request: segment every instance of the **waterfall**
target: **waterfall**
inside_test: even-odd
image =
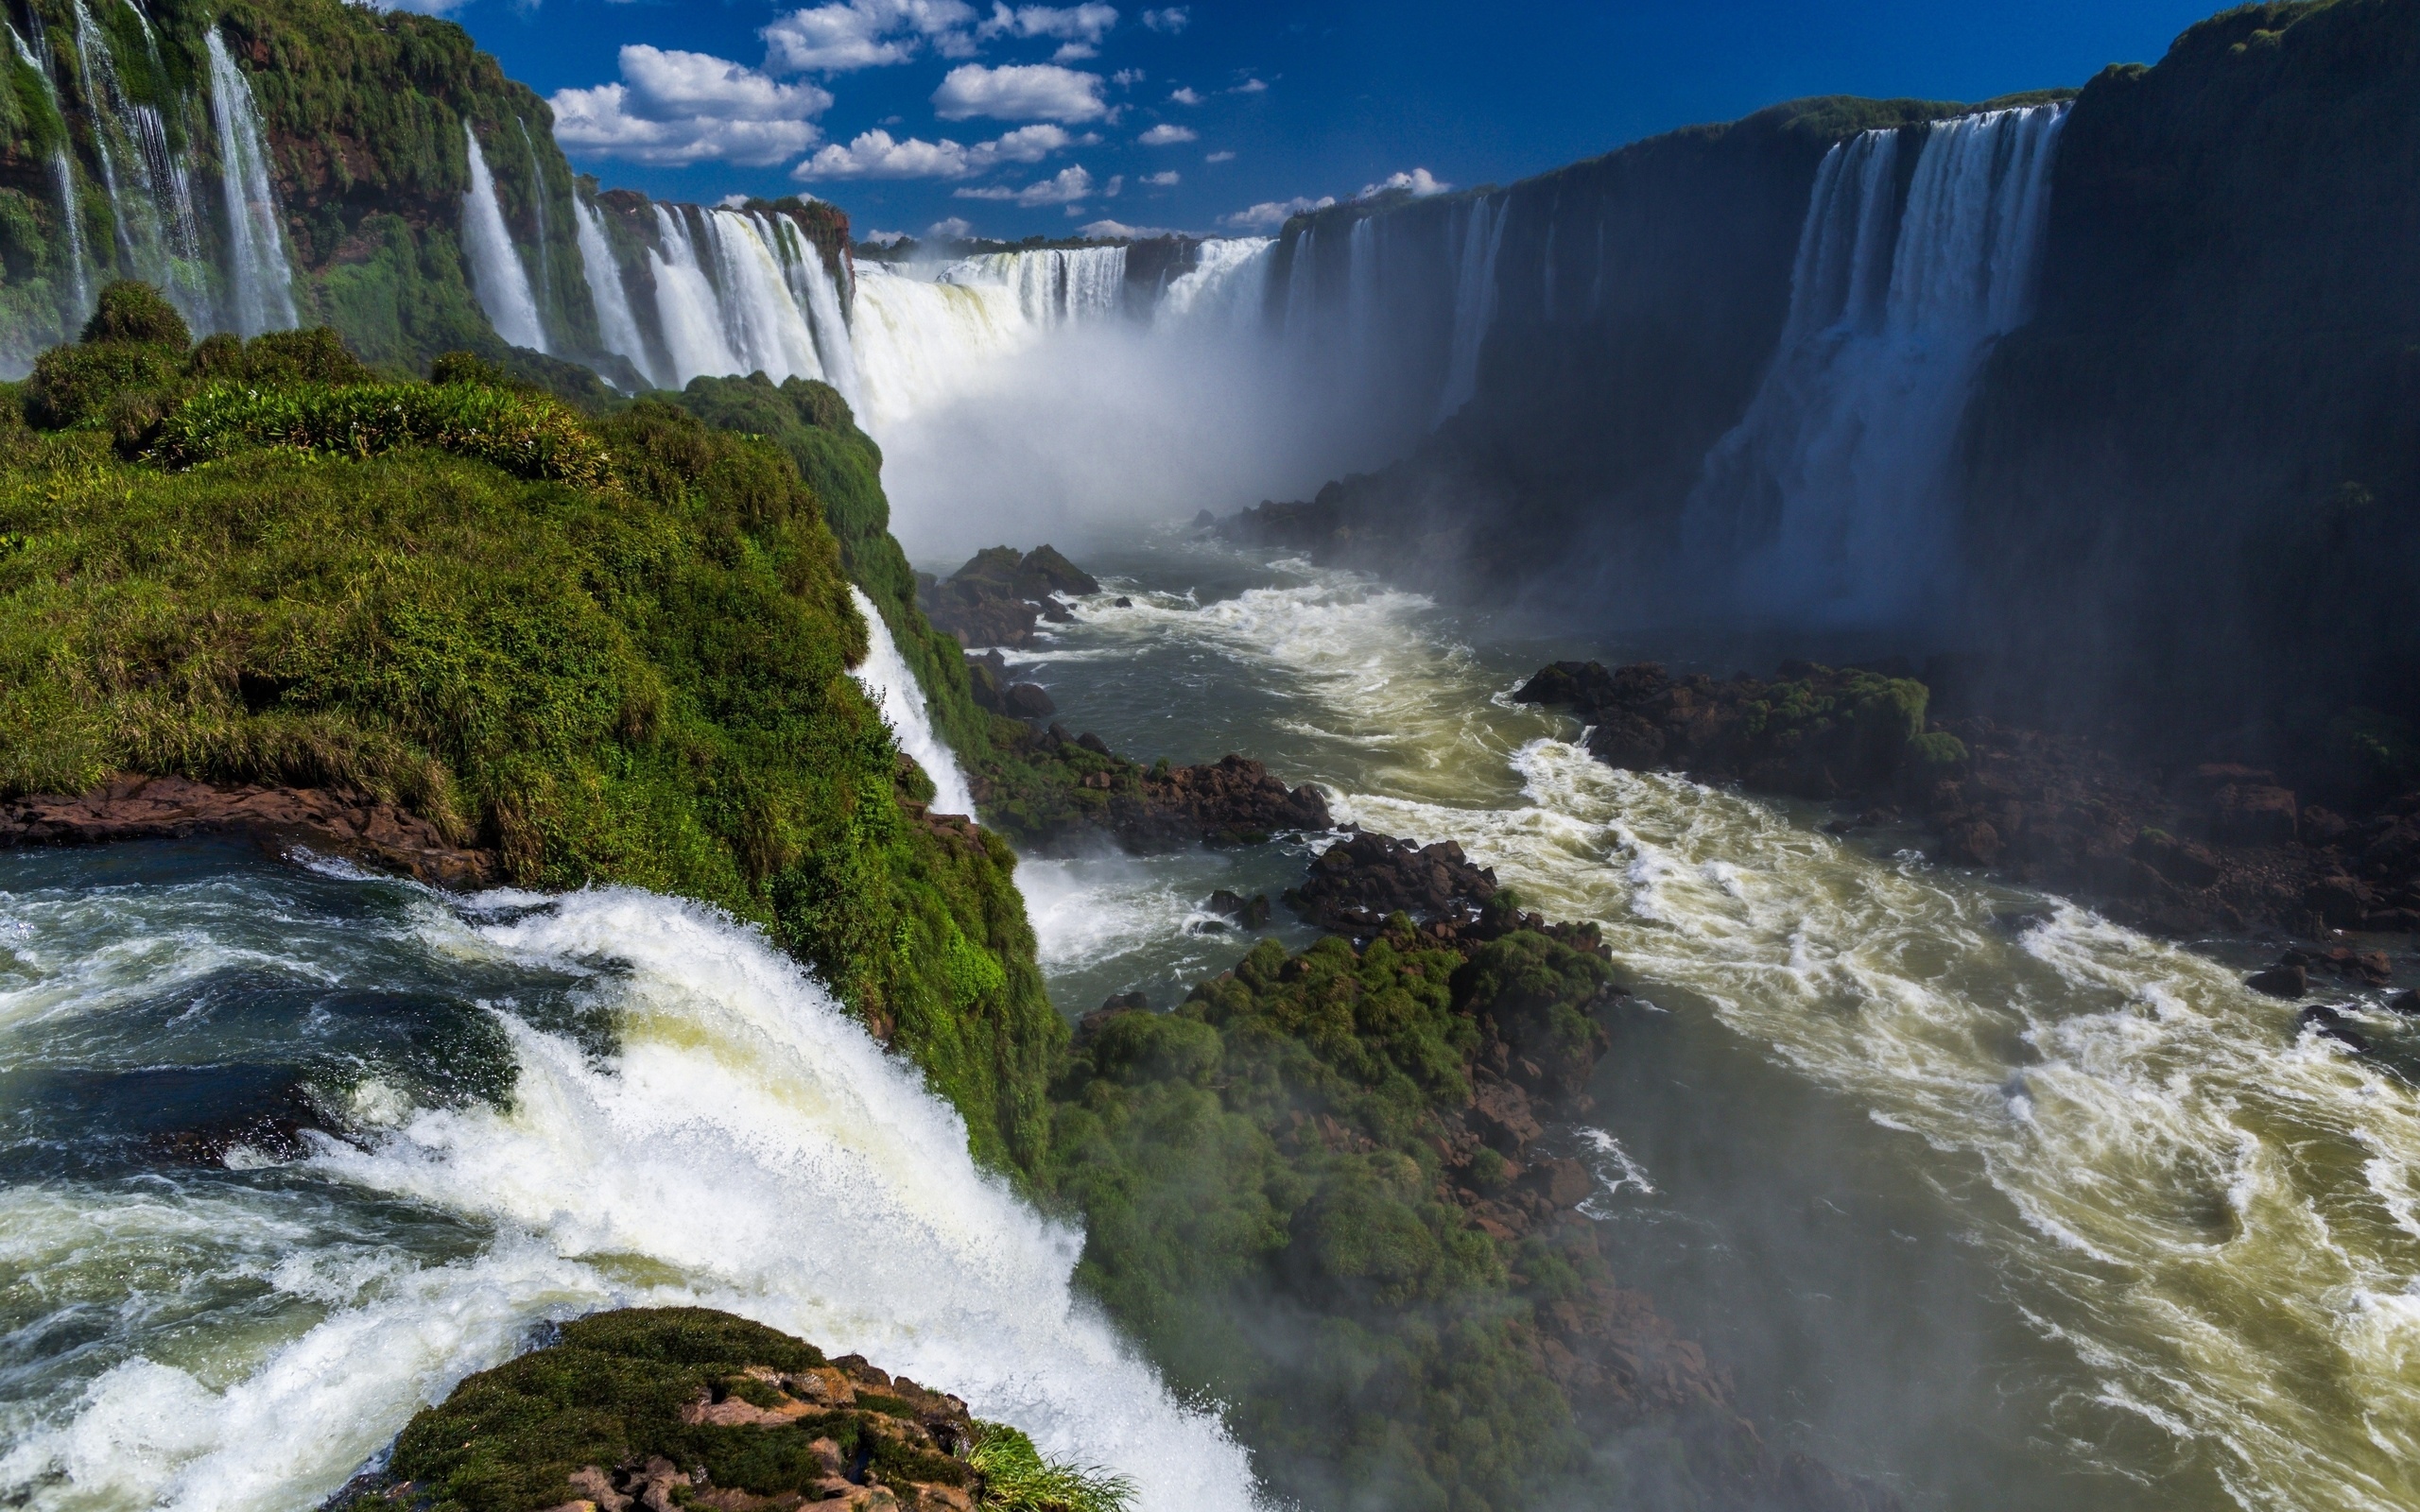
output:
[[[1318,288],[1316,262],[1316,226],[1305,228],[1294,246],[1288,274],[1286,300],[1282,326],[1284,335],[1290,342],[1306,342],[1311,338],[1315,327]]]
[[[551,288],[550,242],[546,207],[547,194],[542,163],[525,120],[515,119],[531,164],[531,199],[537,242],[536,263],[538,273],[538,308],[543,313],[555,307]]]
[[[1510,206],[1509,197],[1495,204],[1483,198],[1473,200],[1461,217],[1463,228],[1453,262],[1455,272],[1452,339],[1445,380],[1434,417],[1441,423],[1461,409],[1476,395],[1478,359],[1497,307],[1496,265]]]
[[[76,49],[88,100],[94,105],[93,135],[112,213],[118,262],[122,270],[156,284],[195,327],[213,326],[206,288],[202,285],[199,225],[193,210],[189,178],[168,141],[164,120],[154,107],[134,102],[124,88],[109,39],[82,0],[72,0],[77,31]],[[134,180],[131,194],[121,179],[118,147],[113,132],[126,149],[125,164]]]
[[[1270,238],[1238,238],[1206,241],[1198,245],[1194,266],[1169,282],[1154,317],[1154,324],[1164,328],[1209,320],[1231,330],[1256,328],[1266,313],[1269,273],[1276,242]]]
[[[1971,379],[1994,339],[2030,318],[2047,215],[2051,167],[2066,107],[2045,106],[1960,117],[1923,128],[1922,146],[1903,207],[1897,203],[1899,131],[1873,131],[1834,146],[1821,165],[1796,257],[1790,307],[1780,350],[1744,419],[1710,453],[1684,524],[1692,550],[1742,567],[1738,586],[1748,601],[1765,610],[1812,611],[1848,622],[1886,620],[1916,611],[1948,544],[1947,466]]]
[[[672,366],[674,386],[683,386],[698,375],[725,375],[745,372],[726,341],[717,291],[700,263],[686,214],[660,204],[654,207],[661,248],[649,249],[649,262],[655,286],[659,325]]]
[[[290,328],[298,324],[291,290],[291,269],[285,249],[280,215],[265,141],[250,82],[236,66],[217,28],[206,32],[212,88],[212,107],[220,156],[222,194],[228,219],[229,282],[235,330],[247,338],[267,330]]]
[[[1374,351],[1379,285],[1377,229],[1371,217],[1364,216],[1355,221],[1348,237],[1346,301],[1347,352],[1357,370],[1366,369]]]
[[[471,185],[465,196],[462,225],[465,249],[477,300],[500,337],[511,345],[546,352],[549,349],[529,280],[506,225],[493,176],[470,122],[464,121]]]
[[[939,276],[941,282],[972,287],[993,285],[1009,289],[1024,320],[1042,327],[1106,318],[1123,310],[1127,249],[1119,246],[983,254],[954,263]]]
[[[775,219],[785,270],[794,295],[808,314],[819,354],[829,380],[860,417],[864,406],[863,387],[838,286],[823,261],[821,249],[805,238],[787,216]]]
[[[659,385],[620,271],[605,232],[600,211],[575,197],[573,208],[578,243],[600,335],[607,351],[628,359],[647,384]]]
[[[71,333],[86,318],[94,301],[74,181],[72,158],[64,140],[51,156],[49,170],[58,198],[66,244],[70,301],[61,307],[61,331]],[[13,49],[24,65],[39,75],[46,100],[63,125],[65,118],[50,69],[46,46],[31,45],[10,24],[8,27]],[[37,39],[42,38],[40,15],[36,10],[31,17]]]
[[[933,812],[975,816],[976,809],[969,783],[952,753],[934,730],[925,694],[902,656],[876,605],[854,584],[850,595],[869,627],[869,651],[861,665],[851,670],[891,729],[898,748],[916,762],[936,786]]]
[[[823,374],[806,313],[791,294],[784,270],[760,219],[731,210],[713,210],[703,214],[704,243],[713,254],[717,304],[728,348],[736,364],[727,371],[763,372],[777,384],[793,376],[820,380]]]
[[[965,391],[991,361],[1019,348],[1031,333],[1004,284],[974,285],[920,279],[881,265],[863,265],[858,269],[851,332],[866,399],[868,424],[874,427],[890,425]]]

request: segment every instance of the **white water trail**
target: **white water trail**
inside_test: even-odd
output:
[[[462,232],[475,291],[496,334],[509,344],[545,352],[550,350],[527,273],[505,220],[493,176],[470,122],[464,122],[471,186],[463,200]]]
[[[796,222],[785,215],[772,221],[791,293],[808,318],[824,373],[861,421],[865,411],[864,390],[856,357],[852,335],[838,284],[823,260],[821,249],[804,235]]]
[[[970,785],[952,752],[934,729],[925,695],[900,652],[877,606],[860,589],[851,585],[852,599],[869,627],[869,651],[864,661],[851,671],[882,713],[901,751],[914,760],[935,785],[934,812],[975,816],[977,811]]]
[[[824,375],[804,308],[792,296],[781,263],[759,218],[728,210],[714,210],[703,215],[704,241],[715,258],[713,279],[727,348],[737,365],[722,373],[762,372],[777,384],[794,376],[819,380]]]
[[[1871,131],[1831,149],[1819,173],[1800,245],[1783,345],[1744,419],[1710,452],[1685,520],[1690,548],[1734,583],[1741,604],[1849,622],[1887,622],[1920,610],[1950,544],[1948,459],[1975,372],[1996,338],[2030,319],[2048,214],[2050,174],[2066,106],[2044,106],[1962,117],[1929,125],[1903,209],[1897,204],[1898,130]]]
[[[717,291],[700,264],[695,239],[686,215],[681,208],[654,205],[660,248],[648,249],[650,270],[655,288],[659,326],[671,362],[673,387],[681,387],[700,375],[727,375],[742,370],[726,338]]]
[[[546,205],[548,197],[543,166],[525,119],[515,119],[531,164],[531,202],[537,244],[534,260],[537,269],[537,298],[543,324],[544,314],[554,306],[551,285],[551,260],[549,224]]]
[[[1445,378],[1434,417],[1441,423],[1458,412],[1476,396],[1480,357],[1498,305],[1497,262],[1510,210],[1510,197],[1500,200],[1474,199],[1462,215],[1462,232],[1454,262],[1456,272],[1451,345]]]
[[[154,107],[134,102],[125,90],[110,38],[95,20],[83,0],[74,0],[76,48],[87,98],[96,106],[90,124],[112,213],[120,269],[158,286],[196,329],[215,329],[187,174],[181,159],[170,150],[164,123]],[[134,180],[130,193],[121,180],[119,146]]]
[[[1269,274],[1276,243],[1273,238],[1236,238],[1205,241],[1197,246],[1195,265],[1169,283],[1154,314],[1154,326],[1170,331],[1202,325],[1233,331],[1254,330],[1266,315]]]
[[[575,196],[573,207],[578,244],[600,336],[607,351],[628,359],[643,380],[650,385],[660,384],[632,307],[598,209]]]
[[[1044,328],[1077,322],[1098,322],[1123,310],[1127,250],[1122,245],[1105,247],[983,254],[956,262],[941,271],[936,282],[972,288],[1000,288],[1009,291],[1022,318],[1030,326]]]
[[[292,274],[284,241],[283,223],[263,133],[249,79],[235,64],[217,28],[212,27],[204,37],[211,71],[211,104],[220,156],[222,198],[228,215],[229,280],[235,331],[246,338],[268,330],[292,328],[298,323],[291,289]]]
[[[64,143],[52,155],[48,165],[58,199],[61,224],[67,242],[66,256],[69,279],[68,302],[61,307],[60,334],[72,334],[90,314],[94,301],[82,228],[75,189],[72,157]],[[38,75],[50,109],[63,123],[65,116],[48,63],[47,49],[32,46],[11,23],[8,27],[13,49],[24,65]],[[39,12],[34,21],[39,35]]]
[[[913,417],[963,395],[982,383],[999,359],[1020,349],[1032,337],[1031,326],[1006,284],[973,284],[922,279],[878,264],[859,266],[854,301],[852,334],[865,395],[865,415],[878,436]]]
[[[1150,1512],[1241,1512],[1254,1504],[1246,1459],[1209,1414],[1183,1407],[1069,1285],[1080,1237],[1040,1218],[967,1156],[965,1125],[788,958],[716,911],[632,890],[609,888],[551,900],[510,893],[471,901],[469,920],[432,903],[420,909],[419,947],[429,962],[589,977],[613,1015],[618,1041],[610,1056],[499,1012],[518,1074],[511,1107],[394,1108],[294,1167],[298,1181],[442,1216],[459,1231],[493,1237],[450,1264],[352,1246],[271,1191],[173,1188],[50,1203],[44,1187],[16,1187],[0,1198],[0,1259],[43,1275],[58,1273],[60,1254],[125,1254],[130,1277],[149,1277],[164,1245],[325,1313],[278,1343],[227,1340],[208,1363],[134,1357],[98,1376],[69,1414],[18,1441],[0,1461],[0,1488],[43,1511],[142,1505],[182,1512],[284,1512],[316,1503],[462,1375],[509,1358],[535,1324],[611,1306],[692,1304],[726,1308],[963,1397],[978,1415],[1026,1427],[1046,1451],[1132,1475]]]

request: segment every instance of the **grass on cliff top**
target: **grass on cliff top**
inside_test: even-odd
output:
[[[1011,1427],[979,1422],[963,1459],[890,1438],[845,1409],[774,1428],[685,1423],[683,1409],[707,1396],[762,1391],[749,1366],[801,1373],[827,1363],[814,1346],[745,1319],[700,1307],[606,1312],[565,1324],[555,1343],[463,1381],[441,1404],[418,1412],[396,1442],[389,1472],[423,1488],[433,1512],[534,1512],[576,1500],[568,1477],[586,1466],[609,1470],[660,1454],[685,1471],[704,1468],[715,1486],[769,1496],[813,1490],[825,1472],[809,1447],[817,1438],[832,1437],[846,1461],[863,1452],[872,1470],[896,1486],[910,1480],[961,1486],[986,1512],[1124,1512],[1132,1488],[1120,1478],[1044,1459],[1027,1435]],[[355,1506],[382,1504],[365,1497]]]
[[[343,429],[258,427],[255,409],[184,393],[196,355],[164,343],[98,342],[78,351],[134,354],[113,369],[130,387],[89,394],[81,429],[30,434],[13,390],[0,410],[0,796],[88,790],[120,770],[237,782],[352,787],[403,803],[458,841],[493,849],[513,883],[544,889],[619,882],[703,900],[761,925],[917,1060],[967,1119],[978,1156],[1024,1161],[1038,1149],[1049,1056],[1065,1032],[1045,996],[1005,844],[929,830],[903,808],[899,760],[878,714],[845,670],[866,646],[821,502],[782,451],[653,402],[593,421],[539,398],[476,384],[375,387],[260,377],[266,405],[291,416],[355,421],[346,397],[375,393],[441,413],[458,403],[538,416],[607,467],[605,481],[521,476],[489,459],[487,439],[437,426],[364,457]],[[141,436],[153,411],[164,435],[185,425],[212,459],[181,472],[123,457],[102,421],[112,414]]]

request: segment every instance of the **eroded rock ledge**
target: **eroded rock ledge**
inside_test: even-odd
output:
[[[177,778],[126,774],[85,795],[33,795],[0,803],[0,847],[84,845],[151,839],[180,839],[207,834],[245,835],[281,850],[297,846],[458,890],[488,885],[500,874],[493,852],[453,845],[435,826],[393,803],[351,790],[213,785]]]

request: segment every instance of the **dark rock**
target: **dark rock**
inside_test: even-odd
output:
[[[1549,1159],[1532,1164],[1528,1182],[1555,1208],[1569,1209],[1585,1200],[1595,1191],[1595,1181],[1586,1167],[1577,1160],[1565,1159]]]
[[[2374,1053],[2376,1046],[2350,1020],[2342,1008],[2324,1005],[2313,1005],[2303,1009],[2298,1019],[2298,1027],[2312,1030],[2324,1037],[2333,1040],[2364,1056]]]
[[[2341,816],[2324,807],[2311,806],[2304,809],[2301,817],[2301,835],[2306,843],[2316,846],[2333,845],[2343,839],[2351,830],[2349,822]]]
[[[1109,826],[1131,850],[1152,850],[1198,842],[1251,844],[1282,831],[1326,830],[1331,823],[1323,796],[1309,784],[1289,789],[1256,761],[1231,754],[1215,764],[1144,772],[1132,790],[1115,793],[1109,808]]]
[[[1007,663],[1001,653],[995,649],[966,657],[971,696],[978,706],[995,713],[1006,713]]]
[[[1056,713],[1056,704],[1040,685],[1028,682],[1009,685],[1003,696],[1003,712],[1013,717],[1025,719],[1042,719]]]
[[[2298,965],[2281,965],[2255,973],[2246,979],[2246,987],[2264,995],[2290,1001],[2297,1000],[2308,994],[2308,970]]]
[[[1073,614],[1052,595],[1080,596],[1100,592],[1097,581],[1055,550],[1046,544],[1020,557],[1013,547],[994,547],[978,553],[945,582],[919,576],[918,602],[935,627],[958,638],[963,645],[1022,645],[1029,641],[1039,619],[1067,624]]]
[[[1110,748],[1098,734],[1087,731],[1078,737],[1075,743],[1083,748],[1104,757],[1112,755]]]
[[[1366,936],[1397,911],[1423,922],[1441,920],[1458,924],[1477,919],[1498,889],[1493,871],[1472,866],[1459,845],[1448,840],[1424,848],[1370,832],[1357,832],[1312,860],[1305,883],[1288,894],[1288,902],[1314,924],[1335,932]]]
[[[2407,989],[2388,999],[2385,1005],[2387,1008],[2399,1014],[2410,1016],[2420,1015],[2420,989]]]
[[[1132,601],[1131,597],[1125,596],[1118,596],[1113,602],[1115,608],[1132,608]]]
[[[2249,846],[2291,845],[2297,842],[2299,811],[2295,794],[2280,786],[2232,782],[2218,789],[2212,799],[2211,832],[2221,843]]]
[[[2372,900],[2368,888],[2352,877],[2340,872],[2319,877],[2309,885],[2303,894],[2303,904],[2327,927],[2344,929],[2358,928]]]
[[[1198,529],[1207,529],[1215,527],[1218,523],[1217,517],[1208,508],[1199,510],[1192,524]]]
[[[1077,738],[1062,724],[1054,721],[1047,728],[1046,733],[1053,743],[1062,746],[1078,745]]]
[[[2221,871],[2217,858],[2204,847],[2171,836],[2164,831],[2148,828],[2138,833],[2130,851],[2169,884],[2190,889],[2207,887],[2218,880]]]
[[[1270,902],[1266,894],[1257,894],[1248,899],[1231,890],[1221,889],[1213,893],[1207,904],[1210,911],[1231,919],[1247,928],[1258,928],[1268,926],[1273,916]]]

